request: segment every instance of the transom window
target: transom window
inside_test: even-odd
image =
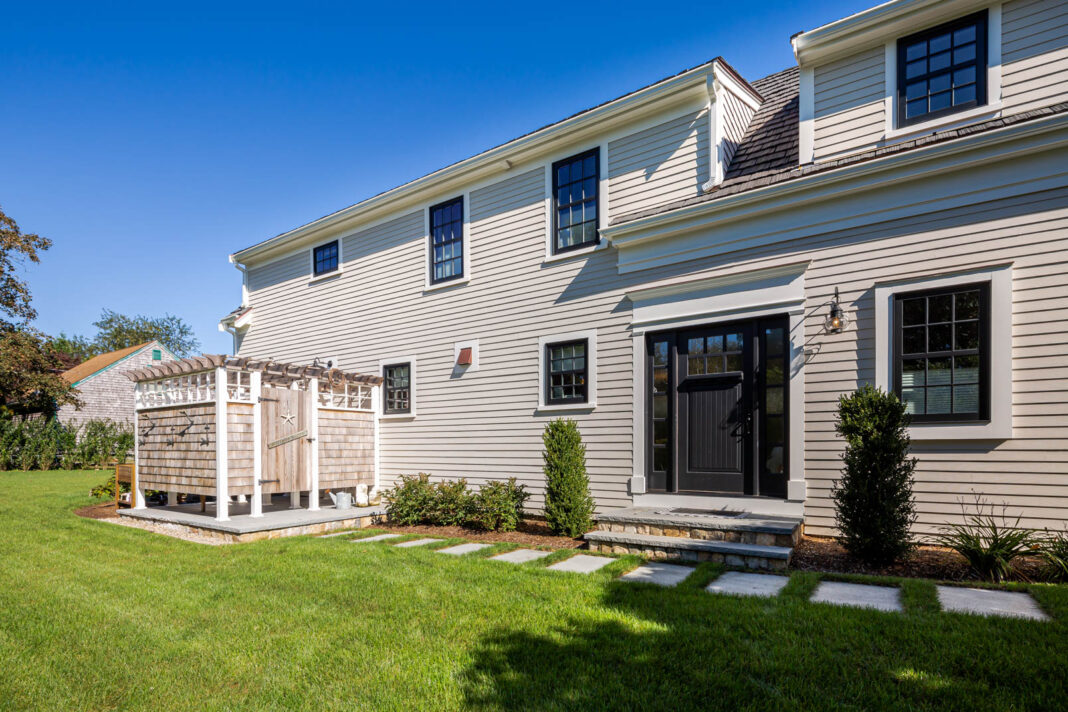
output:
[[[916,422],[930,422],[986,419],[988,415],[989,387],[988,361],[989,347],[989,284],[980,284],[938,290],[895,295],[895,390]]]
[[[383,371],[384,382],[383,386],[384,404],[384,412],[390,414],[411,412],[411,368],[409,362],[384,366]]]
[[[687,375],[710,375],[742,371],[744,340],[744,335],[739,332],[687,339]]]
[[[599,243],[598,220],[599,148],[558,162],[553,165],[554,236],[553,253],[560,253]]]
[[[547,404],[585,403],[588,399],[588,341],[586,339],[546,345],[548,366],[547,381]]]
[[[902,39],[898,41],[898,124],[902,126],[942,116],[986,104],[987,40],[987,15],[984,11]]]
[[[313,251],[313,272],[314,276],[318,276],[332,272],[337,270],[339,265],[339,245],[337,240],[315,247]]]
[[[430,208],[431,260],[431,284],[462,278],[464,274],[463,259],[463,198],[459,197],[453,200],[434,206]]]

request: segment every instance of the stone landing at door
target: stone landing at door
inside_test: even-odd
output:
[[[711,561],[739,567],[767,570],[781,570],[787,568],[794,547],[801,537],[803,520],[795,517],[754,515],[750,513],[663,507],[636,507],[603,514],[597,517],[598,530],[585,534],[590,550],[620,554],[629,553],[643,555],[652,559],[673,559],[693,561]]]

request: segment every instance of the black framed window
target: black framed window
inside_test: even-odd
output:
[[[550,405],[588,402],[588,340],[581,340],[565,342],[546,345],[546,403]]]
[[[463,196],[434,206],[429,209],[430,217],[431,250],[430,260],[431,274],[430,282],[434,284],[460,278],[464,276],[463,255]]]
[[[553,254],[582,248],[599,242],[598,222],[599,148],[591,150],[553,164]]]
[[[385,414],[411,413],[411,368],[410,363],[400,363],[384,366],[383,371],[384,382],[383,387],[384,409]]]
[[[986,104],[987,44],[987,15],[986,10],[898,40],[897,76],[898,80],[898,125],[902,126],[947,115]]]
[[[339,244],[337,240],[315,247],[313,251],[313,272],[314,276],[318,276],[332,272],[337,270],[339,265]]]
[[[649,447],[647,489],[654,491],[666,491],[673,473],[673,415],[672,398],[674,390],[672,369],[674,333],[648,337],[650,401],[648,412],[649,431],[648,436]]]
[[[943,289],[895,294],[894,389],[916,422],[950,422],[989,419],[989,283],[984,283]]]

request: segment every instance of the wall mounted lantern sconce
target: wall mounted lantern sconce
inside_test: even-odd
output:
[[[830,303],[830,309],[824,323],[825,330],[829,333],[834,334],[841,333],[848,325],[848,320],[840,304],[839,290],[836,286],[834,293],[834,297]]]

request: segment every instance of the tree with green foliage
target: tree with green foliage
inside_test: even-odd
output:
[[[548,423],[543,434],[544,451],[543,456],[546,482],[545,503],[545,513],[548,524],[555,533],[575,537],[585,534],[592,526],[592,517],[595,505],[589,489],[589,479],[586,471],[585,448],[577,424],[571,419],[555,419]]]
[[[32,233],[23,233],[13,218],[8,217],[0,208],[0,313],[8,318],[0,317],[0,331],[9,331],[24,325],[36,317],[36,312],[31,305],[31,297],[27,283],[18,277],[17,273],[21,265],[28,261],[34,263],[40,263],[40,253],[49,249],[52,244],[51,240]]]
[[[158,339],[166,348],[179,357],[185,357],[193,354],[199,350],[200,345],[191,326],[178,316],[167,314],[161,317],[150,317],[143,315],[128,316],[105,308],[100,317],[93,325],[98,329],[96,336],[91,340],[79,335],[69,336],[63,333],[53,339],[53,348],[81,361],[96,355],[126,348]]]
[[[911,443],[907,428],[911,420],[898,396],[866,384],[854,393],[842,396],[839,401],[836,430],[846,441],[841,479],[833,483],[832,494],[836,511],[836,522],[845,548],[852,554],[871,565],[883,565],[897,560],[909,553],[913,546],[911,528],[916,519],[912,489],[916,460],[908,455]]]

